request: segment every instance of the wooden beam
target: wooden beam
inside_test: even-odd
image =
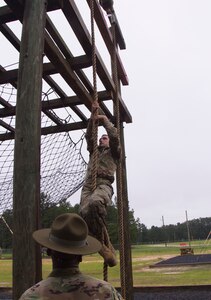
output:
[[[15,131],[14,127],[13,127],[2,120],[0,120],[0,126],[1,126],[10,131],[11,132],[15,132]]]
[[[8,70],[7,72],[4,68],[4,71],[2,66],[0,66],[0,71],[3,71],[3,72],[0,73],[0,84],[5,84],[14,81],[16,82],[17,81],[18,73],[18,69]],[[84,56],[81,56],[69,59],[67,61],[71,66],[73,69],[74,70],[81,68],[85,68],[89,66],[90,64],[90,60],[86,57],[88,56],[82,55]],[[43,64],[43,75],[50,75],[58,73],[58,71],[55,66],[51,63],[47,63]]]
[[[64,4],[62,8],[62,10],[67,20],[71,26],[82,47],[87,55],[91,57],[92,53],[91,37],[86,26],[78,9],[74,1],[72,0],[64,0]],[[115,89],[114,83],[97,49],[96,50],[96,54],[97,72],[99,77],[107,90],[111,90],[114,91]]]
[[[105,43],[110,54],[111,55],[113,55],[113,41],[112,36],[110,30],[109,30],[101,8],[98,1],[96,0],[94,2],[94,15],[96,23],[104,40]],[[119,77],[123,85],[128,85],[129,83],[127,75],[125,70],[118,52],[116,51],[117,60],[117,64]],[[87,0],[87,1],[90,6],[90,0]]]
[[[47,110],[52,109],[63,108],[69,106],[74,112],[74,105],[81,105],[81,103],[78,98],[79,97],[73,96],[71,97],[67,97],[46,101],[42,101],[42,108],[43,112],[47,115]],[[0,118],[15,116],[16,112],[16,107],[7,107],[0,109]],[[102,111],[106,114],[109,119],[114,119],[114,118],[103,102],[103,98],[99,97],[100,105]],[[82,115],[81,118],[84,121],[88,120],[87,119],[86,115]],[[57,124],[58,124],[58,120],[55,120],[48,116],[50,118]],[[104,101],[110,99],[104,99]],[[125,121],[125,120],[126,119],[122,120]]]
[[[58,94],[62,99],[66,97],[67,97],[67,96],[60,86],[49,76],[48,75],[46,76],[45,74],[44,78],[46,82],[50,85],[57,95]],[[71,107],[71,108],[78,116],[82,121],[86,121],[87,119],[85,115],[81,111],[78,107],[72,106]]]
[[[85,74],[80,70],[78,70],[78,65],[86,67],[90,64],[90,59],[87,58],[87,56],[77,57],[75,62],[74,58],[68,48],[63,45],[64,44],[62,39],[55,27],[47,16],[47,27],[49,31],[56,41],[61,49],[68,58],[69,59],[68,63],[73,65],[73,69],[75,69],[77,74],[82,81],[90,92],[93,90],[92,86]],[[57,91],[61,92],[61,90],[55,82],[48,74],[54,74],[56,71],[55,67],[50,63],[44,65],[44,72],[43,76],[47,83]],[[18,51],[20,50],[20,42],[7,25],[2,25],[2,32]],[[0,75],[1,79],[0,78],[1,83],[6,83],[10,80],[17,80],[18,69],[17,71],[12,70],[7,73]],[[72,107],[73,111],[85,122],[86,118],[82,112],[76,107]],[[18,8],[21,9],[20,2]],[[63,97],[66,96],[63,91]],[[49,116],[49,112],[45,113]],[[10,5],[14,5],[11,2]],[[14,10],[16,7],[13,6]]]
[[[17,20],[17,18],[14,14],[12,10],[7,6],[2,6],[4,7],[0,7],[0,24],[4,24],[8,22],[11,22]]]
[[[63,132],[67,132],[72,131],[85,129],[87,126],[87,121],[85,122],[76,122],[69,124],[64,124],[56,126],[52,126],[46,127],[41,129],[41,135],[55,134],[56,133]],[[0,134],[0,141],[10,140],[15,138],[15,133],[13,132],[9,133]]]
[[[62,107],[67,107],[69,106],[72,110],[74,106],[78,105],[82,105],[81,101],[80,100],[77,96],[73,96],[69,97],[66,96],[61,98],[53,99],[47,101],[43,101],[41,102],[42,112],[43,110],[46,114],[46,110],[64,108]],[[16,112],[16,107],[11,105],[8,106],[0,109],[0,118],[15,116]],[[102,91],[98,93],[99,100],[100,102],[104,101],[109,100],[111,99],[111,95],[106,91]],[[88,119],[86,118],[83,120],[85,121]],[[0,99],[0,104],[1,102],[1,98]],[[4,102],[2,102],[2,103],[6,103]]]
[[[63,12],[72,28],[80,43],[84,50],[87,55],[91,55],[92,49],[91,41],[91,37],[86,26],[74,1],[72,0],[64,0],[64,5],[62,8]],[[101,57],[99,53],[96,48],[96,55],[98,75],[107,90],[110,91],[115,92],[115,88],[114,83],[103,62]],[[132,119],[130,114],[124,102],[123,101],[121,96],[119,94],[120,108],[123,120],[124,121],[128,123],[132,122]]]
[[[15,138],[15,134],[11,132],[9,133],[0,134],[0,141],[2,141],[11,140]]]
[[[73,65],[73,69],[76,69],[76,72],[79,77],[84,83],[86,87],[89,91],[92,91],[93,89],[89,81],[83,71],[77,69],[79,63],[81,68],[83,64],[86,67],[89,63],[87,57],[85,56],[77,57],[75,63],[74,56],[73,58],[71,54],[69,51],[69,56],[68,56],[71,61],[72,62],[67,62]],[[62,90],[48,74],[53,74],[57,72],[57,71],[52,63],[46,63],[43,67],[44,71],[43,76],[47,83],[59,94]],[[2,25],[2,32],[18,51],[20,50],[20,42],[7,25]],[[7,83],[8,81],[15,86],[14,82],[18,81],[16,77],[18,73],[18,70],[14,71],[13,69],[6,74],[4,73],[0,74],[0,82],[3,83]],[[78,116],[82,121],[86,121],[86,118],[82,112],[76,107],[71,108]],[[55,28],[51,23],[52,22],[48,21],[48,29],[51,30],[51,34],[55,36],[57,32]],[[50,112],[45,111],[46,115],[57,124],[58,124],[58,118],[54,118],[56,117]],[[66,96],[63,91],[62,96],[62,98]],[[59,39],[59,35],[57,38],[57,43]],[[6,72],[6,70],[1,69],[3,70],[2,71]]]
[[[18,0],[15,1],[17,3],[13,3],[14,1],[12,0],[6,0],[5,2],[9,4],[0,8],[0,24],[4,24],[9,22],[16,21],[19,19],[15,13],[13,12],[22,8],[23,2]],[[57,10],[61,8],[61,1],[57,0],[50,0],[52,1],[47,1],[47,11],[52,11]]]
[[[20,42],[16,35],[13,32],[6,24],[2,24],[1,26],[0,24],[0,30],[2,33],[7,39],[14,47],[19,53],[20,49]]]
[[[121,289],[121,294],[124,299],[130,300],[134,299],[133,294],[133,277],[132,262],[131,249],[130,228],[129,205],[128,196],[128,192],[126,162],[126,158],[124,138],[124,130],[122,122],[120,125],[120,135],[121,147],[122,153],[121,166],[118,170],[116,175],[117,177],[117,190],[120,190],[121,196],[120,194],[121,199],[117,199],[117,206],[121,214],[118,221],[119,227],[119,239],[121,244],[120,253],[120,263],[124,266],[125,272],[120,273]],[[121,230],[124,240],[121,241]]]
[[[64,79],[78,96],[85,105],[90,109],[92,104],[93,99],[84,87],[75,74],[72,69],[70,65],[64,58],[58,49],[55,45],[52,39],[49,34],[45,31],[45,52],[47,56],[50,60],[56,67],[58,71]]]
[[[16,107],[10,106],[11,107],[7,107],[0,109],[0,118],[15,116],[16,112]]]
[[[93,87],[91,83],[83,71],[79,69],[79,67],[83,68],[84,67],[90,66],[92,64],[91,57],[86,55],[78,57],[73,57],[73,56],[69,49],[63,40],[61,36],[53,24],[51,20],[47,17],[47,20],[46,27],[51,36],[61,51],[67,59],[67,60],[70,64],[72,69],[75,70],[76,73],[82,82],[89,92],[91,94],[93,94]],[[81,112],[78,108],[71,105],[71,109],[80,117],[82,121],[88,120],[87,119]],[[104,104],[102,101],[100,104],[101,108],[106,115],[111,119],[113,118],[112,114]],[[110,93],[107,92],[107,96],[109,94],[109,98],[103,100],[108,100],[112,98]],[[100,91],[98,95],[100,101],[102,97],[102,95]],[[63,92],[61,96],[66,98],[66,94],[65,97]],[[82,104],[80,101],[77,105]],[[48,77],[47,81],[48,83],[49,79]],[[52,86],[52,83],[49,84]]]
[[[87,128],[88,118],[86,122],[76,122],[68,124],[61,124],[63,125],[45,127],[41,129],[41,135],[56,134],[54,133],[64,132],[68,132],[78,130],[86,129]],[[0,134],[0,141],[2,141],[14,139],[15,135],[15,133],[6,133],[4,134]]]
[[[2,73],[0,73],[0,78],[2,74],[4,76],[6,77],[7,81],[4,83],[9,82],[16,87],[17,78],[16,77],[18,73],[18,70],[5,71],[5,69],[4,68],[0,66],[0,69]],[[51,112],[49,111],[45,111],[45,113],[56,125],[62,124],[62,121]],[[7,104],[6,108],[10,107],[11,109],[9,112],[8,110],[9,114],[7,116],[14,116],[16,112],[16,108],[13,106],[8,106]],[[3,112],[4,118],[5,116],[4,114],[7,114],[7,109],[3,110]],[[47,68],[45,69],[49,69],[49,64],[47,64]],[[9,76],[5,76],[6,75],[10,75]]]
[[[21,43],[20,62],[18,82],[16,117],[15,149],[14,154],[14,178],[13,207],[14,234],[13,237],[13,299],[19,299],[22,293],[41,279],[41,260],[40,249],[33,240],[32,235],[33,231],[39,228],[40,192],[40,147],[41,125],[41,105],[43,52],[44,48],[44,34],[46,10],[46,0],[30,0],[25,1],[24,14],[24,18]],[[17,1],[12,1],[15,5]]]
[[[46,27],[53,39],[49,49],[50,56],[47,57],[56,65],[54,67],[49,65],[48,74],[53,73],[55,67],[56,71],[59,64],[61,69],[57,70],[73,90],[80,98],[83,103],[90,109],[90,101],[92,102],[93,87],[91,83],[84,73],[80,68],[89,66],[91,56],[91,38],[89,33],[73,0],[63,0],[62,9],[67,19],[74,31],[85,52],[85,56],[74,58],[72,54],[47,15],[47,22]],[[114,83],[103,62],[98,52],[97,53],[97,68],[99,71],[99,76],[106,89],[113,92],[115,91]],[[101,34],[105,32],[103,37],[106,42],[106,45],[109,51],[111,51],[112,42],[110,33],[103,17],[97,1],[95,1],[95,10],[98,10],[96,21],[101,32]],[[8,5],[22,21],[22,13],[19,12],[23,9],[22,0],[12,1],[14,0],[6,0]],[[3,25],[2,30],[3,33],[18,51],[19,45],[18,40],[13,33],[10,32],[10,29]],[[120,104],[120,108],[122,116],[122,120],[128,123],[132,122],[132,119],[128,110],[121,97],[119,98]],[[54,60],[55,56],[55,48],[50,49],[52,45],[55,46],[54,41],[65,56],[67,60],[66,62],[62,61],[65,57],[57,57],[57,60]],[[118,67],[120,78],[126,78],[125,72],[117,53]],[[76,107],[74,107],[75,113],[84,121],[83,113]],[[81,84],[79,88],[75,89],[75,80],[79,79],[81,80]],[[102,110],[107,114],[111,114],[102,102]],[[49,76],[43,74],[43,76],[48,82],[52,81]],[[2,79],[3,83],[8,79]],[[7,74],[1,76],[9,76],[9,73]],[[61,1],[58,0],[58,7]],[[63,69],[62,73],[58,70]],[[12,76],[16,75],[11,72]],[[70,73],[73,75],[71,79]],[[67,67],[69,63],[70,68]],[[77,73],[76,77],[74,73]],[[62,53],[57,53],[56,55]]]
[[[4,1],[8,6],[14,14],[16,16],[17,20],[22,20],[23,18],[23,5],[21,0],[15,0],[17,1],[9,0],[4,0]]]
[[[6,80],[5,83],[10,83],[14,86],[15,86],[16,88],[17,84],[18,69],[9,71],[6,71],[1,65],[0,68],[0,72],[1,70],[0,77],[1,78],[1,76]],[[62,124],[62,121],[51,112],[49,111],[45,111],[45,113],[56,125]],[[15,115],[16,111],[15,107],[6,105],[8,106],[4,106],[6,107],[11,107],[11,111],[9,112],[10,116]],[[50,66],[47,63],[46,69],[48,70]],[[3,111],[3,114],[8,112]],[[52,68],[52,63],[51,66]],[[0,80],[1,82],[1,79]],[[4,83],[4,80],[3,81]]]
[[[42,135],[46,135],[51,134],[62,132],[66,132],[78,130],[85,129],[87,126],[87,122],[76,122],[69,124],[65,124],[58,126],[53,126],[42,128]]]
[[[126,49],[126,46],[124,38],[118,21],[115,11],[113,11],[113,13],[108,16],[111,24],[115,23],[116,27],[115,25],[116,29],[115,27],[116,32],[116,36],[117,42],[121,50]]]
[[[46,110],[45,112],[44,110],[45,115],[50,119],[51,119],[55,124],[60,125],[64,123],[60,120],[59,116],[58,118],[56,114],[55,116],[51,111]]]
[[[46,27],[48,31],[52,37],[54,41],[60,50],[63,54],[66,59],[71,63],[71,59],[75,58],[74,57],[66,43],[64,41],[60,34],[48,16],[47,18]],[[86,75],[83,71],[76,68],[77,69],[74,69],[76,73],[79,78],[83,83],[86,88],[89,92],[91,95],[93,92],[93,86],[90,81]],[[89,58],[91,63],[92,63],[91,58]],[[75,67],[73,66],[72,66],[73,68]]]
[[[91,60],[86,55],[82,55],[77,57],[73,57],[71,53],[69,51],[67,56],[67,48],[65,48],[66,49],[66,53],[65,53],[68,58],[68,61],[73,69],[73,70],[77,70],[82,68],[86,68],[90,66],[91,64]],[[20,50],[20,41],[10,28],[7,25],[3,24],[5,25],[0,25],[0,29],[2,33],[19,52]],[[17,76],[18,70],[11,70],[6,72],[8,72],[9,73],[0,74],[0,84],[8,83],[11,80],[17,80]],[[61,40],[60,41],[61,37],[59,39],[59,34],[53,26],[49,19],[47,28],[54,37],[59,45],[60,49],[64,51],[64,47]],[[57,71],[52,63],[47,63],[43,65],[44,75],[49,74],[53,74],[57,73]],[[82,72],[83,71],[79,70],[81,71],[76,73],[80,76],[79,77],[89,90],[92,89],[90,82],[88,80]]]
[[[0,104],[5,107],[12,107],[12,106],[9,102],[5,100],[0,96]]]
[[[12,81],[15,82],[17,81],[18,73],[18,69],[10,70],[8,71],[4,70],[4,72],[2,66],[0,66],[0,84],[2,84],[11,83]]]

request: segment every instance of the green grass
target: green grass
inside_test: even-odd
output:
[[[132,258],[133,278],[134,286],[169,286],[192,285],[211,285],[211,265],[201,265],[192,267],[188,266],[184,266],[167,268],[149,268],[150,265],[167,258],[180,255],[179,243],[167,244],[167,248],[164,244],[156,245],[138,245],[132,247]],[[103,259],[97,254],[83,257],[83,262],[80,266],[82,272],[100,279],[103,279]],[[12,259],[5,259],[0,260],[0,287],[12,287]],[[116,267],[108,269],[108,280],[116,287],[120,286],[120,276],[119,263]],[[204,247],[203,241],[196,241],[191,244],[195,254],[204,253],[211,253],[211,246]],[[43,261],[43,278],[47,277],[51,270],[51,260],[46,257]]]
[[[12,286],[12,262],[13,261],[4,259],[5,260],[0,260],[0,268],[1,272],[0,273],[0,287],[8,287]]]

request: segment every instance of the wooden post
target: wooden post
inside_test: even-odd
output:
[[[131,248],[130,239],[129,216],[129,210],[128,197],[127,182],[126,167],[125,152],[124,135],[123,124],[120,120],[120,115],[118,95],[121,91],[120,90],[120,84],[117,67],[117,62],[116,53],[117,49],[116,36],[116,25],[114,16],[111,16],[110,19],[112,23],[111,31],[112,33],[114,47],[113,51],[112,62],[112,75],[115,85],[116,90],[114,96],[114,102],[117,104],[114,107],[115,115],[117,119],[116,121],[117,125],[117,129],[120,136],[122,156],[121,161],[117,168],[117,203],[119,218],[119,226],[120,250],[120,268],[121,290],[122,295],[124,299],[131,300],[133,299],[133,282],[132,269]]]
[[[26,0],[24,10],[23,25],[21,43],[17,98],[16,113],[15,147],[14,154],[14,180],[13,203],[14,224],[13,255],[13,299],[19,299],[21,294],[39,279],[41,279],[41,257],[40,250],[38,255],[37,247],[32,238],[32,232],[39,227],[40,181],[40,148],[41,126],[41,102],[43,57],[44,39],[44,34],[46,14],[46,0]]]
[[[121,142],[122,156],[122,169],[121,167],[122,175],[121,173],[122,179],[122,190],[123,212],[123,216],[124,214],[123,220],[124,236],[125,240],[124,243],[125,263],[126,271],[125,276],[126,288],[125,295],[126,293],[125,299],[130,300],[134,299],[133,298],[133,279],[132,266],[131,245],[130,236],[129,215],[129,207],[128,194],[127,181],[126,160],[125,150],[124,135],[124,130],[123,125],[121,122],[120,135]]]

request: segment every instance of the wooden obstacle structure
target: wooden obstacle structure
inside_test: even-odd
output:
[[[13,299],[18,299],[21,293],[30,286],[41,279],[41,258],[39,246],[35,246],[31,236],[33,231],[39,228],[40,168],[40,136],[62,132],[69,132],[86,128],[93,100],[94,89],[88,74],[92,64],[92,55],[93,45],[90,32],[78,5],[83,1],[89,11],[92,1],[94,6],[94,21],[110,60],[105,63],[101,56],[97,43],[95,48],[96,62],[96,74],[101,88],[97,91],[101,112],[115,123],[117,122],[115,110],[118,101],[120,120],[120,136],[123,152],[121,173],[116,175],[121,178],[120,193],[122,197],[117,205],[121,212],[120,217],[122,236],[120,254],[121,280],[121,291],[125,299],[132,299],[132,274],[128,216],[128,203],[123,122],[132,123],[132,118],[122,98],[120,85],[128,85],[128,79],[118,51],[125,48],[125,44],[119,24],[114,9],[111,15],[107,16],[97,0],[74,1],[75,0],[15,0],[4,0],[5,6],[0,7],[0,25],[1,33],[7,40],[12,48],[19,52],[18,68],[10,69],[5,68],[4,61],[1,61],[0,74],[0,85],[9,84],[17,89],[17,99],[15,104],[0,98],[0,124],[1,128],[0,141],[15,139],[14,166],[13,208],[14,222],[13,257]],[[58,111],[62,113],[62,109],[70,109],[75,116],[76,121],[63,124],[58,117]],[[47,101],[41,101],[42,88],[45,83],[57,93],[58,97]],[[41,128],[41,111],[56,125]],[[61,18],[65,25],[62,31],[58,30],[54,20],[55,14],[58,14],[57,20]],[[15,116],[15,127],[7,123],[7,117]],[[74,55],[72,48],[77,44],[80,48],[80,55]],[[21,39],[16,34],[14,23],[21,27]],[[70,38],[62,38],[67,29],[74,37],[74,41]],[[111,69],[109,72],[108,64]]]

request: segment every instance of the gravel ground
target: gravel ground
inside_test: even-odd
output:
[[[184,286],[182,287],[140,287],[134,288],[134,300],[194,300],[211,300],[211,286]],[[168,259],[153,265],[153,267],[158,267],[174,265],[198,264],[211,263],[211,255],[182,255],[184,256],[179,256]],[[12,300],[12,290],[8,289],[0,288],[0,300]]]
[[[155,267],[163,267],[171,265],[171,266],[186,265],[195,265],[206,264],[210,264],[211,262],[211,254],[205,254],[193,255],[189,254],[191,255],[182,255],[170,258],[157,263],[152,266]]]
[[[193,286],[191,287],[158,287],[138,288],[134,288],[134,300],[211,300],[211,286]],[[0,300],[10,300],[12,299],[11,290],[7,290],[3,291],[0,290]]]
[[[211,286],[207,286],[205,287],[187,287],[159,288],[148,288],[147,290],[141,289],[138,291],[139,290],[135,290],[134,296],[134,300],[187,300],[211,300]]]
[[[12,289],[0,288],[0,300],[4,300],[2,299],[7,300],[11,300],[12,298]]]

